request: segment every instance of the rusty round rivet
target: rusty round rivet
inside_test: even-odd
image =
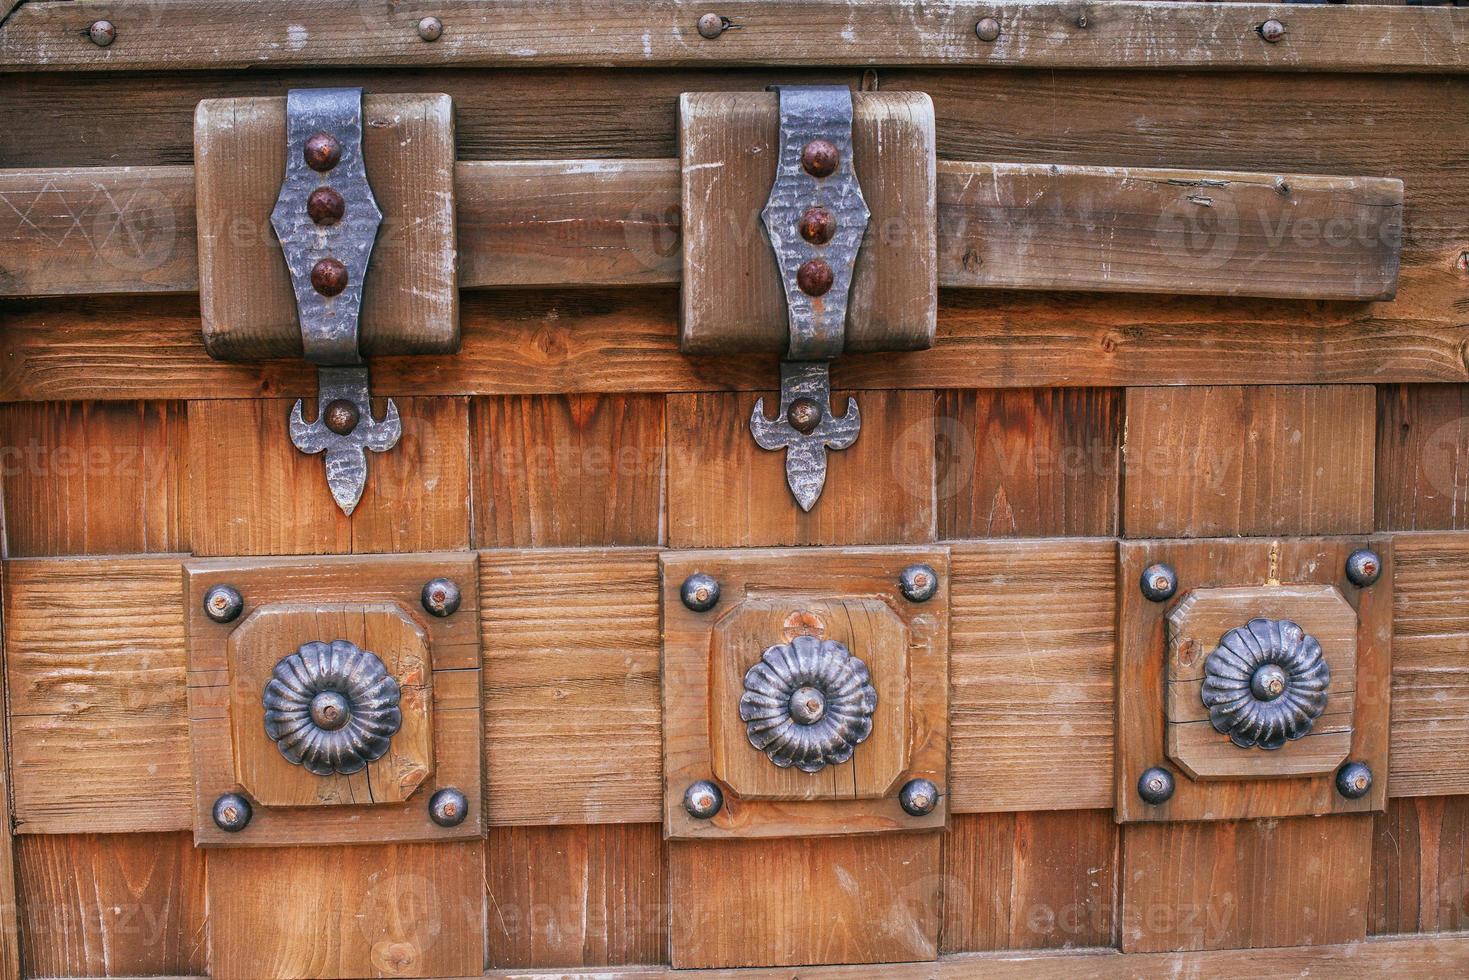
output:
[[[1174,778],[1168,770],[1160,767],[1154,767],[1145,770],[1138,782],[1138,794],[1143,801],[1152,805],[1158,805],[1170,799],[1175,790]]]
[[[1345,573],[1350,582],[1360,588],[1365,588],[1374,584],[1379,578],[1382,568],[1381,559],[1375,551],[1364,548],[1353,551],[1347,559]]]
[[[834,144],[827,140],[818,138],[808,142],[802,150],[801,163],[804,170],[813,177],[822,178],[829,176],[837,170],[840,162],[840,153]]]
[[[341,220],[345,211],[345,203],[340,193],[330,187],[317,187],[308,197],[306,207],[308,215],[315,224],[323,226],[330,226]]]
[[[328,403],[323,413],[323,422],[329,430],[338,435],[347,435],[354,430],[360,419],[360,412],[358,406],[349,399],[336,399]]]
[[[827,209],[819,206],[807,209],[803,214],[798,226],[799,232],[803,239],[814,245],[824,245],[832,239],[836,230],[836,219]]]
[[[417,21],[417,33],[422,40],[429,42],[437,40],[443,34],[443,24],[439,18],[432,16],[426,16]]]
[[[445,787],[437,791],[431,796],[428,806],[429,817],[434,824],[443,827],[453,827],[463,823],[468,814],[468,800],[461,791],[453,787]]]
[[[1284,694],[1288,684],[1288,676],[1282,667],[1274,663],[1264,663],[1253,671],[1250,681],[1250,690],[1257,700],[1268,703],[1277,699]]]
[[[917,603],[925,602],[931,599],[937,592],[939,581],[937,573],[930,565],[923,563],[916,563],[906,567],[900,574],[899,584],[902,594],[910,601]]]
[[[341,148],[339,141],[329,133],[317,132],[308,138],[304,146],[303,153],[305,161],[310,168],[319,172],[327,172],[334,168],[340,160]]]
[[[217,798],[212,810],[212,818],[218,828],[226,832],[233,833],[244,830],[251,820],[253,813],[251,805],[245,797],[235,793],[226,793]]]
[[[241,613],[243,608],[243,600],[241,595],[234,587],[227,585],[217,585],[210,588],[205,594],[203,601],[203,608],[207,616],[212,620],[219,623],[233,622]]]
[[[1268,19],[1257,28],[1260,37],[1268,43],[1275,43],[1281,40],[1286,34],[1286,29],[1281,21],[1274,19]]]
[[[1001,27],[999,21],[993,17],[985,17],[978,21],[975,28],[975,32],[979,39],[985,42],[992,42],[997,40],[1001,33]]]
[[[1338,792],[1347,799],[1359,799],[1367,795],[1371,788],[1374,777],[1369,766],[1359,761],[1348,761],[1338,769],[1335,779]]]
[[[324,690],[316,694],[310,703],[309,714],[316,726],[325,731],[336,731],[346,726],[352,719],[351,702],[342,694],[336,691]]]
[[[806,294],[813,297],[819,297],[829,291],[833,283],[833,273],[831,268],[825,260],[817,258],[809,260],[801,265],[797,271],[797,286]]]
[[[823,413],[820,405],[813,399],[802,397],[794,400],[787,410],[787,421],[798,433],[807,434],[812,432],[821,421]]]
[[[341,262],[333,258],[323,258],[313,266],[310,277],[313,288],[321,295],[331,297],[340,294],[348,285],[348,272]]]
[[[915,778],[904,784],[900,791],[899,800],[902,809],[911,816],[920,817],[932,813],[937,805],[940,795],[934,783],[925,778]]]
[[[692,611],[699,612],[707,611],[715,606],[720,598],[720,585],[710,574],[696,573],[686,578],[681,587],[680,597],[683,604]]]
[[[1163,602],[1169,599],[1176,593],[1178,585],[1177,575],[1172,567],[1164,563],[1155,563],[1145,568],[1140,578],[1140,587],[1143,594],[1148,600],[1155,602]]]
[[[88,27],[88,36],[92,43],[100,47],[106,47],[112,44],[116,38],[116,28],[109,20],[97,20]]]
[[[707,39],[716,39],[726,30],[726,23],[723,17],[716,13],[710,12],[702,15],[698,18],[697,25],[698,34]]]
[[[421,603],[425,611],[438,618],[445,618],[452,615],[459,609],[462,598],[461,591],[457,583],[447,577],[438,577],[425,584],[421,592]]]
[[[684,795],[683,804],[686,811],[695,819],[709,819],[716,815],[723,806],[723,795],[718,785],[708,780],[700,780],[691,784]]]

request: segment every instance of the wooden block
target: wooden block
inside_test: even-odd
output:
[[[488,919],[488,962],[490,969],[572,968],[667,962],[668,920],[662,837],[657,824],[627,824],[623,825],[493,828],[486,842],[486,884],[492,909]]]
[[[1413,933],[1461,930],[1469,924],[1469,908],[1465,901],[1465,889],[1469,879],[1469,796],[1423,797],[1389,800],[1386,812],[1375,817],[1372,856],[1372,897],[1368,925],[1369,934]]]
[[[669,396],[668,541],[677,548],[918,543],[934,540],[933,476],[934,472],[933,399],[929,391],[871,392],[858,394],[863,427],[853,447],[827,455],[827,477],[823,494],[809,513],[800,510],[786,483],[783,451],[761,451],[750,434],[749,419],[756,397],[720,393]],[[833,405],[846,406],[846,391],[833,394]],[[775,391],[763,392],[767,408],[779,400]]]
[[[56,403],[0,406],[0,474],[3,478],[8,557],[186,551],[189,547],[187,429],[183,406],[176,402],[121,402],[106,404]]]
[[[1124,952],[1251,948],[1355,942],[1365,938],[1370,895],[1372,818],[1363,814],[1307,819],[1208,822],[1126,826],[1122,831],[1120,915],[1121,947]]]
[[[938,535],[940,539],[1109,535],[1116,534],[1121,424],[1121,393],[1111,389],[963,390],[939,392],[934,427],[937,440],[936,487]]]
[[[862,836],[771,840],[671,841],[668,846],[671,911],[671,963],[675,969],[694,968],[890,962],[933,959],[936,955],[940,912],[940,835],[936,833],[896,833]]]
[[[655,545],[661,543],[664,457],[664,399],[659,396],[572,396],[487,398],[474,401],[472,443],[475,447],[474,496],[476,545],[483,547]]]
[[[180,560],[162,559],[11,560],[5,563],[6,678],[10,699],[10,768],[17,830],[21,833],[60,833],[166,831],[188,828],[191,787],[185,680],[186,653]]]
[[[484,854],[482,841],[470,842],[297,847],[274,849],[224,848],[210,853],[207,872],[212,976],[225,980],[316,978],[480,976],[484,966]]]
[[[778,96],[774,93],[684,93],[680,99],[679,151],[682,175],[683,281],[682,349],[689,353],[784,352],[789,344],[788,313],[782,279],[760,217],[775,181],[780,132]],[[845,332],[847,351],[924,349],[933,343],[936,320],[937,283],[933,106],[925,94],[859,91],[853,94],[853,168],[871,216],[854,268]]]
[[[17,851],[18,884],[22,897],[20,934],[27,977],[194,976],[208,973],[209,929],[205,897],[205,861],[184,833],[31,835],[21,839]]]
[[[1071,812],[1007,813],[956,816],[943,842],[945,887],[942,952],[1106,946],[1113,942],[1118,840],[1118,829],[1105,810],[1080,810]]]
[[[1378,391],[1376,486],[1377,527],[1386,530],[1469,530],[1469,385],[1384,385]]]
[[[363,354],[452,354],[459,346],[456,238],[454,215],[454,137],[452,101],[447,95],[363,95],[362,158],[383,219],[366,273],[360,327]],[[212,356],[228,360],[301,356],[302,342],[294,296],[283,255],[269,220],[284,179],[286,154],[286,99],[273,97],[200,101],[196,109],[194,149],[200,276],[200,302],[205,344]]]
[[[951,724],[952,808],[957,812],[1111,807],[1112,801],[1116,544],[1109,539],[962,543],[951,546]]]
[[[649,822],[661,820],[662,729],[659,687],[661,643],[657,552],[651,549],[490,551],[480,553],[487,814],[491,825],[523,824]]]
[[[1373,464],[1375,397],[1372,387],[1302,386],[1298,387],[1207,387],[1130,389],[1127,398],[1123,493],[1123,533],[1127,537],[1363,533],[1373,528]]]

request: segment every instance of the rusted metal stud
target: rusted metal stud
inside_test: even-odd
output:
[[[245,829],[251,821],[253,810],[248,800],[240,794],[227,793],[218,797],[212,809],[212,818],[217,827],[225,832],[236,833]]]
[[[903,810],[910,815],[917,817],[925,816],[933,812],[937,805],[940,795],[934,783],[925,778],[915,778],[904,784],[899,793],[899,803]]]
[[[718,603],[720,596],[720,585],[710,574],[696,573],[687,578],[682,585],[680,595],[682,603],[691,611],[704,612],[712,608]]]
[[[329,403],[323,413],[323,421],[327,428],[338,435],[346,435],[353,431],[360,420],[360,411],[354,402],[348,399],[335,399]]]
[[[1165,563],[1156,563],[1147,567],[1143,572],[1140,579],[1141,593],[1149,600],[1155,602],[1163,602],[1169,599],[1176,593],[1178,586],[1178,578],[1173,568]]]
[[[443,34],[443,24],[439,18],[432,16],[426,16],[417,21],[417,34],[423,41],[428,42],[436,41]]]
[[[238,590],[228,585],[217,585],[210,588],[205,594],[203,601],[203,609],[210,619],[218,623],[228,623],[238,618],[243,609],[243,599]]]
[[[317,727],[325,731],[336,731],[346,726],[352,719],[352,703],[340,692],[329,690],[319,691],[312,699],[309,711],[310,717]]]
[[[97,20],[88,27],[88,37],[97,47],[106,47],[112,44],[116,38],[116,29],[112,22],[105,20]]]
[[[344,216],[345,203],[340,193],[329,187],[319,187],[308,196],[306,208],[308,215],[314,223],[320,226],[329,226],[337,223]]]
[[[324,132],[317,132],[306,140],[303,150],[303,156],[308,166],[313,170],[324,173],[333,169],[340,160],[341,148],[339,141],[333,136]]]
[[[683,805],[686,811],[694,818],[704,820],[712,818],[721,810],[724,802],[723,795],[718,785],[708,780],[699,780],[690,785],[684,794]]]
[[[313,288],[323,296],[331,297],[340,294],[348,285],[348,273],[346,268],[339,260],[328,257],[320,260],[312,267],[310,278]]]
[[[840,163],[840,152],[833,143],[825,139],[818,138],[810,141],[804,146],[801,156],[801,164],[806,173],[816,178],[826,178],[837,170]]]
[[[1348,761],[1337,770],[1335,781],[1338,792],[1346,799],[1359,799],[1367,795],[1371,790],[1373,779],[1372,771],[1368,765],[1359,761]]]
[[[715,39],[721,36],[728,26],[728,22],[720,14],[710,12],[702,15],[698,18],[697,25],[698,34],[707,39]]]
[[[817,401],[809,398],[797,398],[790,406],[787,412],[787,420],[796,431],[803,434],[808,434],[813,431],[820,422],[823,414],[822,408]]]
[[[1001,33],[1001,27],[999,21],[993,17],[984,17],[976,24],[975,33],[981,41],[990,42],[997,40]]]
[[[459,609],[462,599],[461,591],[457,583],[448,578],[440,577],[431,580],[425,584],[421,592],[421,602],[424,609],[432,615],[439,618],[445,618],[452,615]]]
[[[1282,667],[1275,663],[1266,663],[1255,669],[1251,676],[1249,684],[1251,692],[1257,700],[1268,703],[1277,699],[1284,693],[1288,682],[1288,676]]]
[[[939,578],[933,567],[925,563],[916,563],[908,566],[900,573],[899,581],[900,591],[910,602],[921,603],[932,599],[938,590]]]
[[[822,245],[829,243],[836,231],[836,218],[825,208],[817,206],[805,211],[798,226],[799,233],[809,244]]]
[[[453,827],[463,823],[467,816],[469,808],[467,799],[461,791],[453,787],[445,787],[437,791],[431,796],[428,806],[429,817],[433,823],[441,827]]]
[[[1262,39],[1269,43],[1277,43],[1286,35],[1286,29],[1282,22],[1273,18],[1265,21],[1256,29]]]
[[[810,259],[797,269],[797,284],[803,293],[813,297],[822,296],[830,290],[834,281],[834,275],[830,266],[824,259]]]
[[[1360,588],[1370,587],[1377,581],[1381,573],[1382,565],[1380,556],[1373,550],[1364,548],[1353,551],[1349,556],[1346,563],[1346,574],[1349,581]]]
[[[1154,767],[1144,771],[1138,782],[1138,794],[1143,801],[1151,805],[1159,805],[1169,800],[1175,792],[1175,783],[1172,775],[1166,768]]]

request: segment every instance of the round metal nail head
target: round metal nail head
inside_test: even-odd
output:
[[[899,582],[901,593],[911,602],[919,603],[928,601],[937,593],[939,581],[937,573],[931,566],[924,563],[915,563],[907,567],[901,572]]]
[[[1138,794],[1143,801],[1151,805],[1159,805],[1170,799],[1176,790],[1173,775],[1166,769],[1159,767],[1153,767],[1143,772],[1138,782]]]
[[[1336,788],[1344,798],[1356,800],[1366,796],[1372,788],[1373,775],[1369,766],[1359,761],[1348,761],[1339,768],[1336,774]]]
[[[217,798],[212,810],[212,817],[215,824],[225,832],[234,833],[244,830],[250,822],[253,815],[251,804],[243,796],[233,793],[226,793]]]
[[[445,618],[452,615],[459,609],[462,599],[461,590],[455,581],[441,576],[426,583],[421,592],[421,602],[425,611],[438,618]]]
[[[720,586],[713,577],[703,573],[695,573],[687,578],[682,585],[680,595],[682,603],[691,611],[704,612],[712,608],[718,603],[720,596]]]
[[[428,810],[431,821],[441,827],[454,827],[464,822],[468,813],[468,800],[461,791],[453,787],[445,787],[435,792],[430,799]]]
[[[425,16],[418,21],[417,32],[420,38],[426,42],[436,41],[443,34],[443,24],[439,18],[432,16]]]
[[[1380,556],[1373,550],[1364,548],[1353,551],[1349,556],[1346,563],[1346,574],[1349,581],[1359,588],[1369,587],[1377,581],[1381,573],[1382,565]]]
[[[1149,600],[1155,602],[1163,602],[1169,599],[1176,593],[1178,586],[1177,574],[1172,567],[1164,563],[1155,563],[1145,569],[1140,578],[1140,587],[1143,595]]]
[[[915,778],[904,784],[900,791],[899,800],[902,809],[911,816],[920,817],[932,813],[936,807],[939,799],[939,792],[934,783],[925,778]]]
[[[683,805],[686,811],[696,819],[710,819],[718,813],[723,805],[723,793],[716,784],[707,780],[699,780],[690,785],[684,794]]]
[[[233,587],[226,585],[217,585],[210,588],[205,594],[203,601],[203,609],[210,619],[218,623],[228,623],[238,618],[243,608],[243,600],[241,594]]]

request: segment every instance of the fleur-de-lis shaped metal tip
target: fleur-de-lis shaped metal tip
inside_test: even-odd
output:
[[[366,451],[383,452],[393,448],[401,437],[401,420],[395,403],[389,398],[384,418],[376,421],[371,414],[367,367],[324,367],[319,369],[318,417],[309,423],[304,420],[303,401],[297,400],[290,416],[289,428],[292,441],[301,452],[309,454],[323,453],[328,485],[333,498],[344,514],[350,516],[361,499],[367,476]]]
[[[802,510],[808,513],[822,494],[826,477],[828,450],[845,450],[857,440],[861,424],[860,413],[855,398],[849,398],[844,416],[833,416],[830,411],[830,382],[827,362],[785,362],[781,364],[781,401],[779,415],[773,421],[765,415],[763,397],[757,400],[750,419],[751,432],[758,446],[766,450],[786,449],[785,467],[787,483]]]

